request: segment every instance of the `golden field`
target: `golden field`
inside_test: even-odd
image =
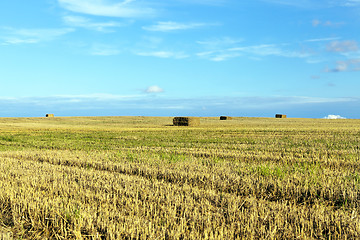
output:
[[[350,120],[249,118],[234,118],[228,121],[221,121],[217,118],[201,118],[201,125],[196,127],[174,127],[170,117],[58,117],[54,118],[0,118],[0,238],[29,239],[356,239],[360,238],[360,120]]]

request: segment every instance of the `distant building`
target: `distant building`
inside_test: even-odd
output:
[[[46,114],[46,117],[54,117],[54,114]]]

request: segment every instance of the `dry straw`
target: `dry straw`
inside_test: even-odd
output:
[[[173,120],[173,125],[176,126],[199,126],[200,124],[200,118],[198,117],[174,117]]]
[[[280,114],[276,114],[275,117],[278,118],[287,118],[287,115]]]
[[[232,120],[232,117],[226,116],[220,116],[220,120]]]

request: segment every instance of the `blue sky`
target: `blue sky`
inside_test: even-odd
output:
[[[360,0],[204,0],[40,0],[35,1],[13,0],[0,2],[0,117],[43,116],[48,112],[60,116],[135,115],[154,116],[174,116],[178,115],[215,116],[223,115],[272,117],[277,113],[286,114],[290,117],[322,118],[329,115],[337,115],[348,118],[360,118],[360,45]]]

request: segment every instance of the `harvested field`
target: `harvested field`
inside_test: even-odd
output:
[[[278,121],[274,118],[235,118],[231,121],[221,121],[217,118],[202,118],[201,126],[194,128],[177,128],[170,125],[172,118],[130,117],[89,117],[67,118],[57,117],[50,121],[44,118],[0,118],[0,230],[0,235],[12,236],[16,239],[359,239],[360,232],[360,120],[290,119]]]

